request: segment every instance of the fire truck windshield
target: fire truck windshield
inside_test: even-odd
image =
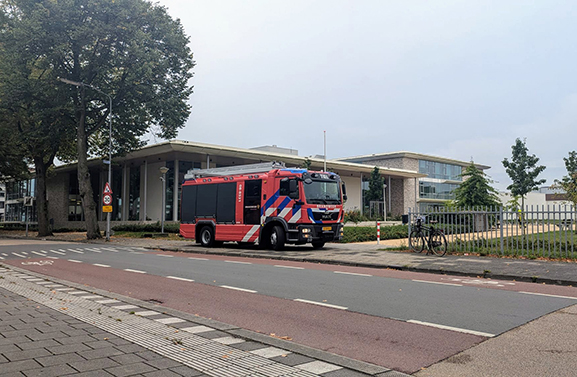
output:
[[[307,203],[312,204],[341,204],[341,200],[339,182],[332,180],[331,181],[325,180],[312,180],[312,183],[305,183],[304,186],[305,195]]]

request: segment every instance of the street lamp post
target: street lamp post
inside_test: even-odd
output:
[[[161,233],[164,234],[164,230],[165,210],[165,205],[166,183],[166,173],[168,172],[169,168],[165,167],[160,167],[159,170],[161,174],[160,178],[162,182],[162,197],[161,204],[162,202],[161,215]]]
[[[108,97],[109,101],[109,149],[108,172],[108,184],[112,187],[112,170],[111,166],[112,156],[112,96],[102,91],[96,87],[85,83],[68,80],[64,78],[58,78],[62,82],[79,87],[88,87]],[[111,212],[107,212],[107,219],[106,240],[110,242],[111,224]]]

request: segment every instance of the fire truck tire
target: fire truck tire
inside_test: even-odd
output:
[[[270,248],[276,251],[282,250],[284,247],[286,238],[284,230],[281,226],[277,225],[272,228],[270,235],[269,242]]]
[[[207,247],[211,247],[215,244],[214,237],[214,231],[212,227],[210,226],[204,226],[200,231],[200,242],[202,246]]]
[[[320,249],[324,247],[325,243],[324,241],[313,241],[312,243],[312,247],[315,249]]]

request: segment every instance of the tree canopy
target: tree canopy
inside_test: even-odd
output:
[[[454,191],[455,198],[453,204],[458,207],[488,206],[499,206],[501,204],[497,196],[497,190],[490,185],[492,182],[484,172],[471,163],[460,176],[466,178]]]
[[[123,154],[145,144],[142,138],[148,132],[165,139],[174,138],[190,114],[190,106],[187,101],[193,89],[188,84],[194,64],[188,40],[179,21],[171,18],[164,7],[144,0],[0,0],[0,20],[2,37],[27,52],[26,61],[20,62],[28,66],[32,65],[43,85],[39,91],[41,98],[60,98],[59,93],[66,94],[61,101],[34,105],[34,111],[41,110],[66,120],[73,125],[76,148],[68,148],[67,160],[77,160],[80,192],[85,216],[88,238],[99,238],[96,211],[87,163],[89,156],[106,156],[109,144],[107,120],[112,111],[112,141],[114,154]],[[70,85],[58,80],[64,79],[79,85]],[[108,104],[112,98],[113,110]]]
[[[560,180],[555,180],[554,187],[560,188],[565,191],[566,196],[568,201],[569,201],[577,208],[577,151],[571,151],[567,158],[563,158],[567,172],[567,175]]]
[[[547,181],[544,179],[537,179],[540,173],[545,170],[545,166],[538,166],[539,158],[534,155],[529,155],[527,146],[525,141],[517,138],[515,143],[512,147],[512,156],[510,162],[506,157],[502,163],[513,183],[507,187],[513,196],[520,196],[522,201],[522,205],[524,205],[524,198],[526,194],[538,188],[542,184]]]

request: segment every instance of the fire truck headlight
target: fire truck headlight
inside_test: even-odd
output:
[[[307,233],[310,233],[311,231],[311,229],[309,228],[303,228],[302,227],[301,232],[305,234]]]

